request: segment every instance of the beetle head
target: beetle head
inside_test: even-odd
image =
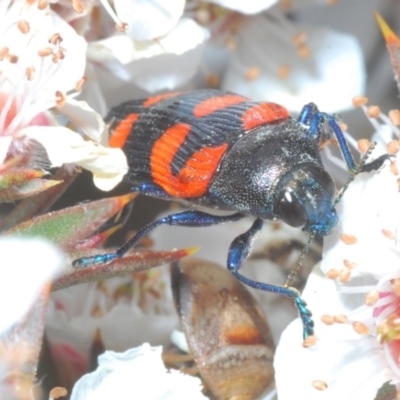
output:
[[[332,179],[326,171],[321,166],[314,164],[301,164],[296,167],[284,175],[280,180],[276,190],[277,196],[275,204],[275,212],[277,217],[288,224],[294,227],[298,227],[303,226],[303,230],[315,234],[324,236],[330,233],[337,224],[338,220],[337,214],[334,207],[335,185]]]

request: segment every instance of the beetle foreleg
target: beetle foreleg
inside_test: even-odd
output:
[[[293,298],[303,324],[303,338],[305,339],[314,333],[313,328],[314,324],[311,312],[307,309],[305,301],[300,297],[300,293],[294,288],[286,286],[273,285],[256,281],[246,277],[238,272],[242,264],[246,260],[251,248],[251,243],[254,236],[262,227],[263,223],[262,219],[257,219],[250,228],[249,230],[235,238],[230,247],[228,255],[227,268],[238,280],[247,285],[256,289],[271,292],[277,293],[290,298]]]
[[[334,117],[326,113],[320,112],[316,112],[312,117],[310,125],[310,133],[313,134],[313,132],[320,132],[320,130],[324,121],[327,121],[338,141],[338,143],[344,159],[350,171],[353,172],[356,170],[357,166],[351,153],[347,142],[344,135]]]
[[[334,117],[326,113],[317,112],[313,117],[314,123],[313,120],[310,126],[310,130],[315,129],[313,125],[318,125],[320,120],[326,120],[329,124],[333,131],[339,143],[340,148],[344,159],[348,167],[351,172],[356,174],[362,172],[369,172],[377,170],[381,167],[386,160],[390,160],[391,155],[385,154],[370,162],[363,164],[361,168],[358,168],[352,156],[346,140],[339,126]]]
[[[312,116],[319,112],[318,108],[317,107],[314,103],[309,103],[303,107],[298,118],[298,121],[304,124],[309,126],[311,122]]]

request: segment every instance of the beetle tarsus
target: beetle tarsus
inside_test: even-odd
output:
[[[295,304],[298,310],[300,318],[301,318],[303,325],[303,338],[304,340],[308,338],[310,336],[314,334],[314,322],[312,318],[312,314],[310,310],[307,308],[307,303],[299,296],[301,295],[297,295],[295,298]],[[292,288],[287,288],[290,289]]]
[[[394,157],[393,155],[385,154],[383,155],[382,155],[376,159],[368,163],[364,164],[360,170],[360,172],[370,172],[379,170],[385,162],[386,160],[391,161],[392,157]]]

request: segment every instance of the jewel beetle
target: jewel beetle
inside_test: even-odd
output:
[[[122,103],[111,110],[106,118],[111,133],[110,146],[123,148],[128,159],[129,169],[125,179],[133,185],[132,190],[143,194],[160,198],[186,201],[192,204],[233,212],[228,215],[216,215],[193,209],[173,214],[150,223],[142,228],[126,243],[115,252],[78,259],[73,262],[74,267],[86,267],[94,264],[105,263],[122,256],[150,231],[163,224],[192,227],[204,227],[238,220],[250,215],[256,219],[249,230],[235,238],[228,251],[227,268],[243,283],[261,290],[275,292],[294,299],[303,323],[303,338],[313,334],[313,323],[310,312],[296,289],[290,286],[291,278],[283,286],[264,283],[249,279],[238,271],[249,254],[253,237],[262,228],[264,220],[279,220],[310,233],[310,241],[316,235],[326,236],[337,226],[338,218],[335,208],[335,183],[325,170],[320,157],[320,143],[323,139],[326,122],[332,135],[336,137],[344,159],[351,173],[366,172],[379,169],[389,156],[383,155],[375,160],[357,167],[341,129],[333,116],[320,111],[312,102],[304,107],[296,121],[283,106],[274,103],[253,101],[243,96],[228,92],[208,89],[185,93],[170,93],[159,95],[143,100],[135,100]]]

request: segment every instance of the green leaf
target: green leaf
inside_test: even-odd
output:
[[[376,396],[374,400],[395,400],[398,398],[396,397],[397,391],[396,386],[392,384],[388,381],[387,383],[386,381],[378,391]]]

